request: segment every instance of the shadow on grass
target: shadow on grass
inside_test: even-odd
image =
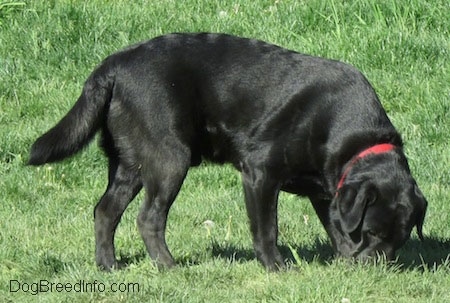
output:
[[[398,253],[398,258],[396,262],[392,263],[393,266],[405,271],[418,269],[422,271],[429,270],[434,270],[442,265],[450,264],[450,239],[445,239],[427,238],[422,242],[416,239],[410,239],[407,243]],[[312,246],[306,247],[301,246],[293,247],[300,259],[309,263],[316,262],[322,265],[326,265],[332,262],[334,253],[332,247],[327,243],[316,240]],[[226,259],[231,261],[244,262],[254,260],[255,256],[253,250],[239,248],[232,245],[222,245],[218,243],[213,243],[212,252],[213,256]],[[288,245],[280,245],[279,248],[282,255],[289,263],[297,263]]]
[[[317,262],[320,264],[324,265],[331,261],[333,256],[333,251],[331,246],[318,240],[311,246],[307,247],[298,247],[292,246],[298,256],[304,261],[309,262]],[[219,243],[213,242],[212,247],[212,256],[226,259],[231,261],[244,262],[255,260],[255,255],[253,249],[244,249],[236,247],[237,246],[227,244],[223,245]],[[295,263],[296,261],[291,249],[288,245],[279,245],[278,247],[285,260],[289,263]]]
[[[148,255],[146,251],[142,250],[142,251],[136,254],[132,255],[126,255],[120,254],[118,262],[117,261],[119,270],[120,269],[122,269],[126,268],[132,264],[136,264],[148,258]]]
[[[450,264],[450,239],[427,238],[422,242],[417,239],[412,239],[407,242],[404,247],[399,250],[398,254],[398,260],[391,265],[405,271],[411,270],[432,271],[441,266],[446,264]],[[316,239],[313,245],[305,246],[299,246],[291,245],[301,260],[310,263],[315,262],[322,265],[327,265],[332,262],[334,253],[332,247],[327,243]],[[212,244],[212,256],[225,259],[231,262],[248,262],[256,259],[253,249],[246,249],[233,245],[214,242]],[[126,268],[131,264],[136,264],[149,257],[146,250],[132,256],[120,255],[119,264],[120,269]],[[296,262],[290,247],[287,245],[280,245],[279,249],[285,260],[289,263],[295,264]],[[177,259],[177,263],[183,266],[199,265],[198,261],[188,258]]]
[[[407,242],[404,247],[400,249],[397,263],[403,265],[404,270],[416,269],[432,271],[442,265],[446,264],[450,264],[450,239],[440,239],[431,237],[425,239],[423,242],[417,239],[412,239]]]

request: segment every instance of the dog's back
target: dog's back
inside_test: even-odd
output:
[[[284,144],[295,135],[297,141],[302,141],[302,146],[296,146],[304,153],[307,144],[314,146],[328,144],[332,147],[345,136],[345,131],[332,126],[344,119],[360,125],[362,129],[384,128],[393,129],[375,93],[363,75],[352,66],[336,61],[305,55],[256,40],[241,38],[220,34],[173,34],[159,37],[137,45],[111,56],[108,60],[115,70],[114,87],[107,119],[123,120],[123,125],[108,125],[113,137],[124,138],[130,123],[142,123],[141,129],[152,129],[155,133],[163,131],[160,121],[164,120],[168,123],[165,127],[176,131],[192,149],[192,164],[198,164],[202,157],[219,162],[229,161],[238,166],[241,151],[261,142],[278,140]],[[321,133],[322,142],[309,142],[308,132]],[[338,112],[342,115],[337,122],[328,114]],[[139,142],[125,142],[126,146],[132,145],[139,146]],[[136,122],[137,116],[148,117]],[[294,149],[287,154],[294,154],[300,152]],[[170,124],[171,117],[177,125]],[[167,116],[167,108],[173,116]]]

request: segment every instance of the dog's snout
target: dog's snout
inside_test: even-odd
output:
[[[375,241],[371,238],[360,234],[359,237],[350,235],[346,237],[346,241],[342,241],[339,246],[337,250],[337,256],[350,258],[357,261],[366,262],[372,260],[380,260],[378,259],[389,261],[393,260],[395,257],[395,250],[393,246],[385,242]]]
[[[395,252],[392,248],[388,247],[386,247],[382,249],[372,249],[368,248],[360,252],[353,256],[356,260],[360,261],[365,262],[372,260],[377,260],[375,261],[382,260],[390,261],[394,260],[395,256]]]

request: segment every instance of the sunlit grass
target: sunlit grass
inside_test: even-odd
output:
[[[0,1],[0,202],[0,301],[7,302],[350,302],[450,302],[449,288],[450,217],[449,94],[450,7],[446,1],[342,1],[204,1],[198,0],[176,1],[67,1],[32,1],[22,4]],[[254,259],[239,175],[231,166],[217,166],[206,164],[191,170],[169,216],[167,240],[180,267],[160,272],[151,264],[137,230],[135,220],[143,195],[139,195],[126,211],[116,234],[117,255],[129,264],[128,268],[108,274],[98,271],[94,262],[93,208],[106,187],[106,161],[94,143],[82,153],[62,163],[35,168],[24,166],[31,143],[66,113],[78,96],[84,81],[91,71],[105,56],[127,45],[165,33],[186,31],[223,32],[265,40],[298,51],[346,61],[361,69],[376,89],[392,121],[402,134],[412,170],[430,204],[424,227],[426,241],[421,243],[415,234],[400,252],[396,264],[361,265],[332,259],[332,251],[325,233],[307,200],[287,194],[280,195],[280,246],[291,270],[269,275]],[[98,281],[108,285],[117,282],[138,282],[141,286],[139,293],[87,292],[47,292],[34,296],[28,292],[10,292],[10,280],[30,283],[42,280],[57,282]]]

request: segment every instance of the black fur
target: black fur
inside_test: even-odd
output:
[[[89,77],[76,104],[58,124],[33,144],[29,164],[36,165],[60,160],[77,152],[101,129],[103,134],[102,146],[109,158],[109,182],[105,193],[95,208],[96,259],[98,265],[106,269],[116,266],[114,247],[114,232],[124,210],[143,186],[147,194],[138,218],[138,227],[151,257],[161,265],[170,266],[175,264],[165,242],[165,230],[167,215],[190,166],[198,165],[204,158],[218,163],[229,162],[241,171],[246,203],[256,256],[269,270],[283,267],[283,258],[277,248],[277,199],[280,190],[308,196],[330,237],[337,254],[350,257],[365,258],[382,252],[392,259],[395,252],[409,237],[412,228],[416,224],[420,236],[427,203],[410,174],[400,137],[389,120],[370,84],[358,70],[344,63],[301,54],[259,41],[218,34],[170,34],[136,45],[108,57]],[[391,143],[397,146],[395,150],[379,155],[368,156],[353,166],[337,196],[336,186],[347,163],[360,151],[377,143]]]

